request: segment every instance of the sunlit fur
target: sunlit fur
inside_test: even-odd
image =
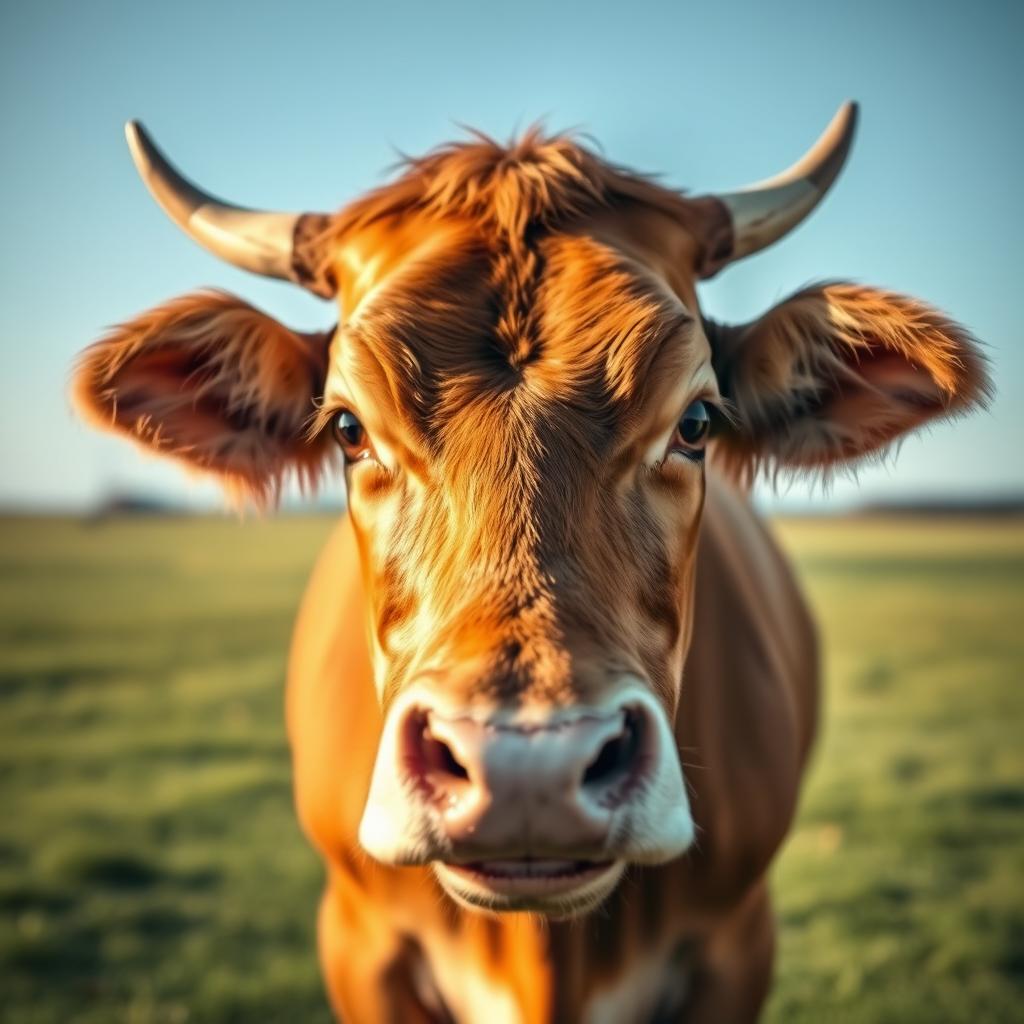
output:
[[[637,453],[647,436],[683,411],[661,409],[658,397],[699,369],[709,353],[681,305],[604,245],[586,239],[551,235],[535,246],[540,268],[528,303],[534,322],[528,357],[517,362],[495,337],[507,306],[501,288],[487,287],[487,256],[443,249],[428,266],[395,270],[395,278],[336,335],[321,420],[343,407],[355,407],[374,439],[400,452],[401,472],[364,461],[349,470],[351,512],[361,532],[373,599],[384,705],[415,673],[441,671],[470,698],[518,696],[555,703],[591,696],[619,672],[637,669],[671,702],[685,622],[686,544],[682,542],[700,510],[701,474],[695,465],[654,473],[636,469]],[[451,289],[432,291],[439,278]]]
[[[825,471],[882,450],[906,429],[967,409],[988,393],[984,364],[968,332],[917,300],[841,282],[804,290],[746,326],[728,327],[702,319],[695,283],[720,265],[724,207],[712,199],[694,200],[609,164],[572,138],[530,132],[507,148],[480,136],[406,163],[401,177],[329,218],[313,246],[317,279],[338,295],[340,318],[334,336],[302,337],[226,295],[186,296],[120,327],[84,356],[74,385],[75,403],[94,421],[219,478],[259,503],[273,501],[288,467],[311,482],[334,450],[329,424],[340,409],[352,409],[367,427],[372,454],[347,469],[350,509],[314,575],[295,634],[287,707],[300,819],[330,868],[320,920],[321,955],[333,1004],[349,1021],[421,1020],[443,1007],[458,1020],[586,1021],[594,1007],[630,1005],[649,1020],[685,970],[687,1007],[698,1021],[752,1020],[770,983],[773,927],[764,874],[789,826],[814,729],[818,670],[813,628],[785,562],[726,474],[745,481],[759,467]],[[695,851],[664,866],[632,866],[595,914],[577,926],[513,914],[497,921],[453,903],[428,868],[396,868],[369,863],[356,838],[385,713],[412,680],[428,678],[457,702],[553,709],[599,699],[624,672],[644,681],[673,725],[699,831]],[[725,411],[706,467],[681,455],[650,458],[650,447],[697,397]],[[635,986],[640,962],[665,965],[640,993]]]
[[[327,231],[327,240],[344,243],[349,233],[384,219],[416,213],[431,217],[458,218],[486,230],[492,239],[501,238],[513,245],[524,240],[533,228],[552,230],[574,218],[588,216],[598,209],[637,203],[659,209],[691,226],[716,220],[721,214],[705,200],[689,201],[680,192],[659,186],[653,179],[610,163],[569,135],[548,136],[536,126],[506,146],[478,132],[470,140],[442,145],[424,157],[405,159],[399,179],[372,192],[342,210]],[[324,250],[327,265],[334,257],[328,245]]]
[[[708,323],[720,382],[740,413],[734,428],[723,432],[721,464],[747,479],[763,468],[829,472],[834,466],[852,466],[863,457],[880,452],[892,439],[933,418],[960,415],[988,399],[989,389],[985,361],[970,333],[933,308],[913,298],[840,281],[806,288],[747,325],[732,327]]]

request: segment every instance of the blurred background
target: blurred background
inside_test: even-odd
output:
[[[321,870],[293,824],[280,702],[289,627],[307,570],[344,496],[337,479],[312,503],[290,493],[284,518],[242,524],[218,515],[218,492],[83,426],[71,414],[65,391],[73,358],[111,324],[201,285],[230,289],[300,330],[329,326],[332,308],[292,287],[245,275],[201,251],[165,218],[137,178],[121,134],[124,120],[140,117],[180,167],[215,194],[255,207],[331,210],[382,181],[399,153],[418,154],[472,126],[503,139],[535,120],[590,132],[609,158],[695,192],[733,188],[778,172],[803,153],[846,97],[861,101],[861,129],[844,176],[814,216],[782,242],[702,287],[704,310],[719,320],[745,320],[811,280],[846,277],[914,294],[946,310],[986,343],[997,391],[990,409],[908,439],[894,459],[823,491],[800,480],[757,492],[823,618],[829,697],[824,733],[798,825],[776,872],[783,941],[771,1021],[1018,1020],[1024,989],[1024,762],[1021,752],[1024,588],[1024,406],[1013,391],[1024,370],[1016,301],[1022,264],[1021,5],[1008,3],[513,3],[91,3],[0,5],[0,231],[0,650],[0,1019],[16,1021],[327,1020],[314,957],[313,915]]]

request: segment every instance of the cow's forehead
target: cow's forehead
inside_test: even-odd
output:
[[[497,413],[515,408],[531,423],[578,414],[611,431],[659,405],[660,397],[706,362],[709,354],[697,313],[643,256],[604,231],[577,229],[499,246],[470,230],[451,224],[405,227],[396,243],[393,231],[357,240],[343,260],[349,271],[342,306],[343,321],[335,339],[325,397],[327,402],[350,402],[382,429],[398,423],[417,434],[435,437],[461,420],[485,420],[488,405]]]

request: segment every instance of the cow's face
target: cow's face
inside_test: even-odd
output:
[[[772,241],[807,213],[838,171],[853,128],[848,110],[808,158],[764,189],[691,201],[619,172],[567,140],[529,136],[513,150],[482,143],[437,152],[397,182],[331,219],[242,213],[186,187],[139,133],[131,137],[141,169],[165,208],[205,244],[247,268],[293,279],[340,300],[339,327],[329,335],[300,335],[227,295],[205,293],[175,300],[114,331],[84,357],[75,382],[75,402],[92,420],[211,474],[257,501],[272,497],[289,470],[312,481],[341,447],[368,602],[366,614],[384,726],[359,838],[372,855],[391,864],[431,864],[453,897],[474,906],[565,914],[590,908],[611,891],[628,863],[656,863],[683,853],[695,836],[673,730],[695,600],[694,561],[708,460],[740,476],[760,466],[825,470],[878,451],[902,433],[932,418],[962,411],[985,394],[984,364],[966,332],[917,300],[844,283],[806,289],[743,327],[727,328],[700,317],[695,280]]]
[[[397,863],[438,863],[441,880],[458,898],[495,907],[575,907],[603,896],[629,861],[659,862],[681,853],[694,838],[672,727],[692,609],[694,551],[704,492],[704,457],[720,395],[698,311],[606,217],[513,249],[498,248],[468,225],[383,225],[346,240],[342,324],[332,342],[318,427],[332,432],[345,454],[350,513],[359,538],[378,693],[387,717],[361,833],[362,843],[378,858]]]

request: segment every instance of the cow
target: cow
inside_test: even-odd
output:
[[[815,732],[820,676],[815,626],[790,567],[748,500],[757,473],[828,474],[879,455],[907,431],[982,404],[990,388],[984,358],[970,333],[921,300],[841,280],[810,285],[746,324],[722,324],[701,314],[697,283],[783,237],[815,207],[840,173],[853,139],[857,106],[845,103],[808,153],[784,173],[743,190],[692,197],[609,162],[575,137],[532,129],[505,146],[479,134],[408,161],[397,178],[331,215],[264,212],[234,206],[205,193],[175,170],[138,123],[126,128],[135,164],[157,203],[198,242],[232,264],[338,301],[335,329],[299,334],[232,295],[207,290],[175,299],[117,327],[83,354],[73,381],[73,403],[89,421],[221,482],[236,500],[271,506],[290,477],[311,488],[332,465],[344,464],[348,507],[314,569],[296,624],[285,698],[298,819],[327,867],[318,920],[320,962],[333,1011],[347,1022],[724,1022],[756,1020],[771,985],[775,933],[766,873],[791,824]]]

